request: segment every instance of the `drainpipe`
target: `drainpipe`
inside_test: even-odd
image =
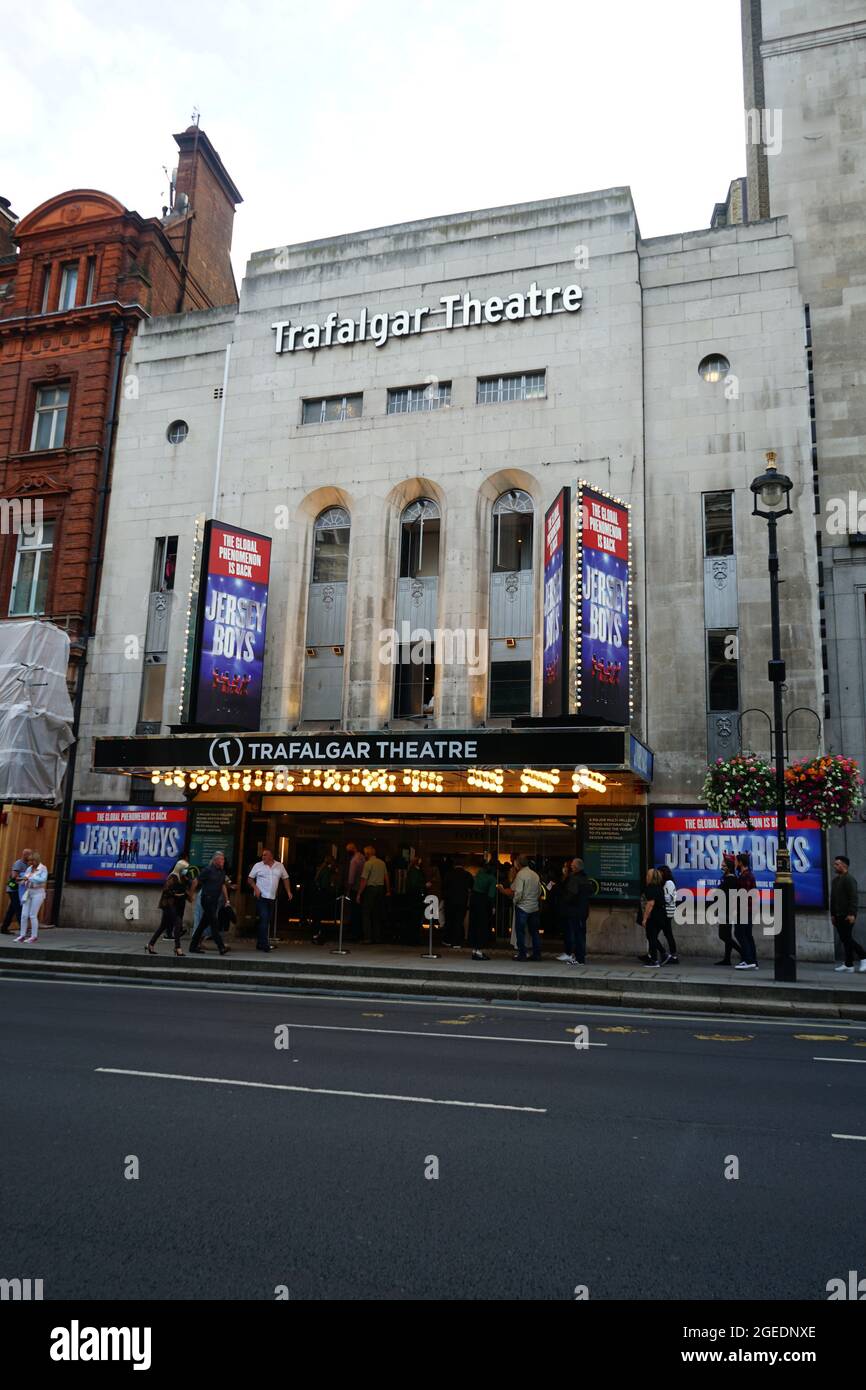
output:
[[[126,319],[118,318],[112,324],[113,355],[111,369],[109,407],[104,427],[100,479],[80,643],[82,651],[78,666],[72,725],[73,742],[68,757],[58,843],[54,865],[54,894],[53,909],[54,925],[58,927],[71,830],[73,795],[88,649],[95,622],[97,592],[102,563],[111,479],[111,469],[117,421],[119,391],[128,324]]]

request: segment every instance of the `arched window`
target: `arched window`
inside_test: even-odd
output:
[[[440,512],[437,503],[427,498],[422,498],[411,503],[404,511],[401,522],[400,578],[413,579],[420,577],[438,577],[439,561]]]
[[[532,569],[532,550],[534,511],[532,498],[522,489],[512,489],[500,495],[493,506],[492,573],[519,572]]]
[[[347,509],[333,505],[319,514],[314,523],[312,564],[307,607],[306,648],[301,716],[304,721],[340,721],[342,716],[344,657],[347,604],[348,571],[351,521]]]
[[[514,488],[500,495],[494,503],[492,518],[489,633],[490,637],[489,688],[489,714],[496,719],[531,713],[532,659],[534,620],[533,550],[534,506],[531,496],[525,490]]]
[[[312,583],[346,582],[348,575],[348,561],[350,530],[350,516],[344,508],[336,506],[323,511],[315,521]]]
[[[433,715],[435,694],[435,634],[438,606],[440,511],[438,504],[429,498],[419,498],[406,507],[401,518],[400,543],[400,564],[397,590],[396,627],[398,635],[398,655],[395,675],[392,714],[395,719],[417,719]]]

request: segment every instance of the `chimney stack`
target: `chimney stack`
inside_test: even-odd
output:
[[[238,297],[230,256],[235,208],[243,200],[207,135],[193,123],[183,132],[174,136],[179,149],[179,158],[174,183],[172,204],[165,230],[181,260],[181,282],[177,307],[178,312],[202,306],[203,300],[214,306],[235,305]]]

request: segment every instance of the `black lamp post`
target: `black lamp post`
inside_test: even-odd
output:
[[[753,495],[753,515],[762,517],[768,521],[772,656],[768,664],[768,675],[773,687],[777,828],[778,839],[775,886],[781,897],[781,927],[775,934],[775,981],[791,982],[796,980],[796,936],[793,886],[787,837],[786,818],[784,732],[782,708],[782,687],[785,680],[785,664],[781,657],[779,602],[779,561],[777,545],[777,522],[779,518],[791,514],[790,495],[793,485],[791,479],[777,471],[775,452],[767,452],[766,457],[767,470],[750,484]],[[774,926],[778,927],[774,913]]]

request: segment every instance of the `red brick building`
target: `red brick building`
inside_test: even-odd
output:
[[[123,392],[123,358],[139,321],[144,317],[233,304],[238,298],[230,257],[234,210],[242,198],[205,133],[195,126],[174,137],[180,149],[171,205],[160,217],[144,218],[105,193],[81,188],[55,195],[17,222],[6,199],[0,199],[0,522],[0,617],[45,617],[68,629],[75,668],[87,637],[88,607],[94,614],[101,544],[110,491],[110,463],[117,403]]]

